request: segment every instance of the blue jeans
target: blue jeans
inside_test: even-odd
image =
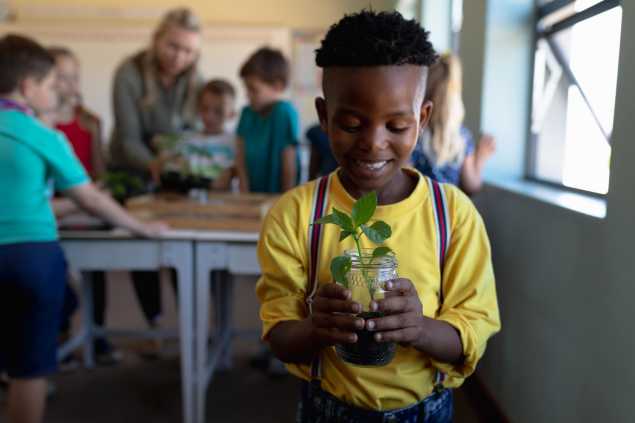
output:
[[[368,410],[356,407],[343,402],[321,389],[316,382],[310,383],[304,382],[302,386],[302,392],[297,412],[296,423],[386,423],[390,422],[409,423],[451,423],[453,416],[453,395],[451,390],[447,389],[430,395],[423,400],[411,406],[397,410],[379,411]]]
[[[62,250],[58,242],[32,242],[0,245],[0,335],[0,370],[5,370],[10,378],[23,379],[41,377],[54,372],[57,367],[56,351],[64,298],[67,272],[66,263]]]

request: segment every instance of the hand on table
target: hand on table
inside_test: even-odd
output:
[[[165,231],[169,230],[169,226],[167,223],[159,221],[150,221],[141,223],[141,227],[136,231],[140,236],[147,238],[154,238],[160,235]]]

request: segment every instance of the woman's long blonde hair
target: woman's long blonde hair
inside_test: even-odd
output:
[[[146,107],[151,107],[155,102],[158,96],[156,81],[156,76],[158,69],[158,62],[156,56],[155,48],[157,40],[174,27],[197,33],[201,33],[201,25],[197,16],[189,8],[176,8],[167,12],[163,17],[153,34],[152,43],[152,47],[148,50],[143,58],[143,75],[144,85],[146,88],[142,103]],[[197,60],[185,71],[184,76],[188,82],[188,88],[186,96],[186,104],[189,108],[195,103],[197,84]]]
[[[438,62],[429,67],[427,85],[426,98],[434,103],[429,124],[430,136],[430,147],[434,156],[433,162],[438,166],[442,166],[457,159],[462,159],[465,152],[465,142],[462,138],[461,133],[465,112],[461,94],[462,90],[462,70],[459,58],[450,54],[440,56]]]

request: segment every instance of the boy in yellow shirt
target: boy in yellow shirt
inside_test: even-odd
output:
[[[298,412],[298,422],[371,422],[375,421],[442,422],[452,421],[452,389],[473,372],[489,337],[501,329],[488,238],[481,218],[469,199],[454,187],[439,184],[406,167],[420,130],[426,127],[433,104],[424,100],[427,69],[437,58],[426,33],[415,20],[406,20],[398,13],[365,11],[345,17],[330,29],[317,52],[316,64],[323,68],[323,98],[316,99],[317,112],[340,168],[328,176],[287,192],[271,210],[264,223],[258,252],[263,274],[257,286],[263,324],[263,337],[293,374],[305,380]],[[311,226],[317,216],[331,212],[334,207],[350,214],[355,200],[372,191],[377,193],[378,205],[374,218],[390,224],[393,234],[385,244],[394,251],[399,262],[399,278],[386,283],[386,298],[371,302],[371,310],[383,313],[383,317],[360,318],[361,304],[351,301],[351,291],[333,282],[329,268],[330,259],[352,245],[351,237],[340,243],[340,230],[333,225]],[[395,358],[384,367],[361,367],[345,363],[336,354],[334,344],[356,344],[360,329],[372,330],[376,342],[398,342]],[[372,247],[364,238],[362,248]]]

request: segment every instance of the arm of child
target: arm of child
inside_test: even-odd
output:
[[[297,174],[296,161],[296,147],[293,145],[289,145],[283,149],[282,153],[281,186],[282,192],[287,191],[292,188],[296,185]]]
[[[75,213],[79,210],[76,204],[71,200],[67,198],[51,198],[51,206],[56,219],[59,219],[64,217]]]
[[[461,169],[460,184],[462,189],[469,195],[472,195],[481,190],[482,184],[482,171],[486,162],[495,151],[495,141],[493,137],[489,135],[483,135],[480,140],[476,148],[476,151],[471,154],[467,155]]]
[[[235,163],[237,175],[239,179],[239,189],[241,193],[249,193],[249,184],[247,171],[246,166],[244,148],[244,141],[241,136],[237,136],[236,139],[236,163]]]
[[[434,359],[447,363],[457,363],[462,359],[463,351],[460,337],[456,329],[446,322],[424,316],[420,299],[415,287],[409,279],[401,278],[386,283],[386,298],[381,301],[371,303],[371,311],[382,311],[387,317],[365,321],[368,330],[377,332],[374,338],[379,342],[396,342],[409,345],[422,351]]]
[[[386,312],[389,316],[367,321],[367,329],[376,331],[379,340],[403,342],[424,352],[431,357],[435,366],[448,375],[460,378],[466,377],[473,372],[479,359],[483,355],[487,341],[492,335],[500,330],[500,322],[489,242],[482,219],[469,199],[457,188],[445,188],[449,207],[452,211],[452,231],[450,243],[444,264],[442,286],[444,296],[443,302],[434,319],[422,316],[421,304],[410,281],[403,279],[394,280],[385,299],[377,302],[373,307]]]
[[[115,226],[127,229],[134,233],[143,237],[155,237],[167,229],[167,225],[160,222],[153,222],[145,223],[140,221],[128,213],[117,203],[107,195],[101,192],[91,183],[84,183],[86,184],[76,185],[62,192],[64,195],[69,197],[82,209],[91,214],[101,218]]]
[[[233,166],[222,171],[218,177],[212,182],[212,189],[217,190],[226,191],[230,189],[231,185],[231,181],[235,173],[235,169]]]
[[[364,320],[353,316],[361,311],[361,305],[350,300],[352,292],[333,282],[322,286],[317,292],[312,304],[313,314],[303,320],[283,321],[273,327],[269,334],[269,339],[272,351],[282,362],[309,364],[312,359],[322,348],[345,343],[355,343],[357,339],[356,330],[361,330],[364,326]]]
[[[352,314],[360,311],[362,306],[351,301],[351,292],[334,283],[322,285],[312,301],[313,314],[309,315],[305,301],[307,293],[307,255],[306,238],[297,231],[299,226],[307,227],[298,223],[299,207],[285,195],[272,207],[264,221],[258,246],[258,254],[262,275],[257,284],[256,292],[261,305],[260,316],[263,323],[263,339],[269,341],[274,354],[283,361],[290,363],[309,363],[316,352],[325,346],[356,341],[354,329],[363,327],[362,319],[355,318]]]

